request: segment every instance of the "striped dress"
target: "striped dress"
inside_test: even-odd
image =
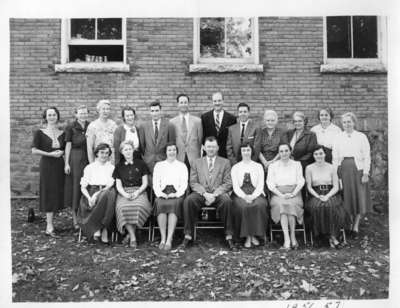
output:
[[[148,199],[146,192],[142,192],[137,198],[133,199],[126,198],[120,194],[118,194],[116,202],[116,211],[117,229],[121,234],[125,234],[125,225],[129,224],[133,226],[142,227],[146,222],[152,211],[152,207]],[[132,163],[126,162],[125,160],[120,161],[116,167],[113,175],[116,180],[120,180],[126,193],[131,194],[140,188],[142,184],[142,177],[149,174],[149,171],[145,163],[139,159],[134,159]]]

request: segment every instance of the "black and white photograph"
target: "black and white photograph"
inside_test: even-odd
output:
[[[176,304],[263,305],[290,308],[395,307],[399,280],[397,260],[398,191],[397,139],[398,61],[395,56],[399,49],[395,1],[350,2],[340,1],[333,6],[303,1],[268,2],[188,1],[133,3],[118,1],[42,2],[19,1],[3,3],[2,36],[8,47],[1,55],[6,62],[2,74],[3,91],[1,189],[3,193],[3,218],[2,271],[5,280],[0,299],[6,305],[23,304],[107,302],[116,303]]]

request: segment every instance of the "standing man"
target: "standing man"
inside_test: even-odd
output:
[[[176,139],[176,143],[178,151],[177,159],[185,163],[189,171],[191,166],[195,159],[199,158],[201,154],[201,144],[203,136],[203,132],[200,118],[189,114],[189,99],[188,95],[184,94],[177,95],[177,102],[179,111],[179,115],[171,119],[170,123],[174,126]]]
[[[160,101],[156,100],[150,104],[150,112],[151,120],[144,123],[139,129],[139,139],[141,143],[141,147],[144,161],[147,165],[152,175],[155,164],[158,162],[166,159],[165,147],[168,142],[175,142],[175,132],[174,127],[170,124],[168,120],[162,118]]]
[[[241,144],[248,143],[255,149],[252,153],[252,160],[258,161],[260,151],[260,147],[261,135],[259,126],[253,121],[249,119],[250,111],[250,107],[245,103],[239,103],[237,109],[238,113],[239,123],[234,124],[228,128],[228,136],[226,148],[227,153],[227,157],[230,161],[232,166],[237,162],[241,160],[240,148]]]
[[[190,174],[190,186],[193,192],[184,200],[183,210],[184,214],[184,229],[185,237],[181,247],[186,248],[192,240],[192,235],[198,214],[202,207],[207,206],[216,207],[218,215],[224,224],[227,244],[230,249],[233,249],[232,234],[233,234],[231,210],[232,202],[228,193],[232,190],[231,169],[229,161],[227,159],[217,156],[218,150],[218,144],[214,135],[206,138],[204,146],[206,152],[206,156],[195,160],[192,166]]]
[[[203,143],[206,138],[210,136],[216,136],[219,146],[219,150],[218,155],[222,157],[227,158],[226,147],[227,138],[228,134],[228,127],[236,123],[236,117],[223,109],[223,96],[221,92],[215,92],[212,96],[213,109],[201,115],[202,126],[204,135],[203,139]]]

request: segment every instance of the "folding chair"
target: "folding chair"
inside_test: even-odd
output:
[[[276,232],[283,232],[281,227],[280,223],[276,224],[271,220],[269,222],[270,233],[270,237],[271,243],[273,240],[273,233]],[[306,229],[304,223],[300,224],[296,221],[295,230],[295,232],[302,232],[303,234],[304,245],[305,244],[307,244]]]
[[[224,229],[223,223],[221,222],[217,219],[208,219],[211,217],[216,217],[216,208],[214,207],[207,207],[207,206],[201,208],[200,220],[197,221],[194,227],[193,241],[194,240],[196,240],[197,234],[197,230],[200,229]]]

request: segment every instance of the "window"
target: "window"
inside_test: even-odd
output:
[[[198,18],[194,20],[194,49],[193,53],[194,57],[193,61],[194,63],[190,68],[191,72],[202,71],[262,71],[262,65],[259,65],[258,52],[258,18],[232,17],[217,17],[215,18]]]
[[[386,22],[385,18],[376,16],[329,16],[324,19],[324,64],[328,65],[324,67],[328,69],[333,67],[346,69],[346,66],[350,70],[358,70],[361,72],[375,72],[385,71],[386,57]],[[330,63],[336,65],[328,67]]]
[[[83,72],[87,71],[92,72],[129,71],[129,67],[126,63],[126,21],[122,18],[75,18],[62,21],[62,36],[61,65],[56,65],[56,71],[63,72]]]

